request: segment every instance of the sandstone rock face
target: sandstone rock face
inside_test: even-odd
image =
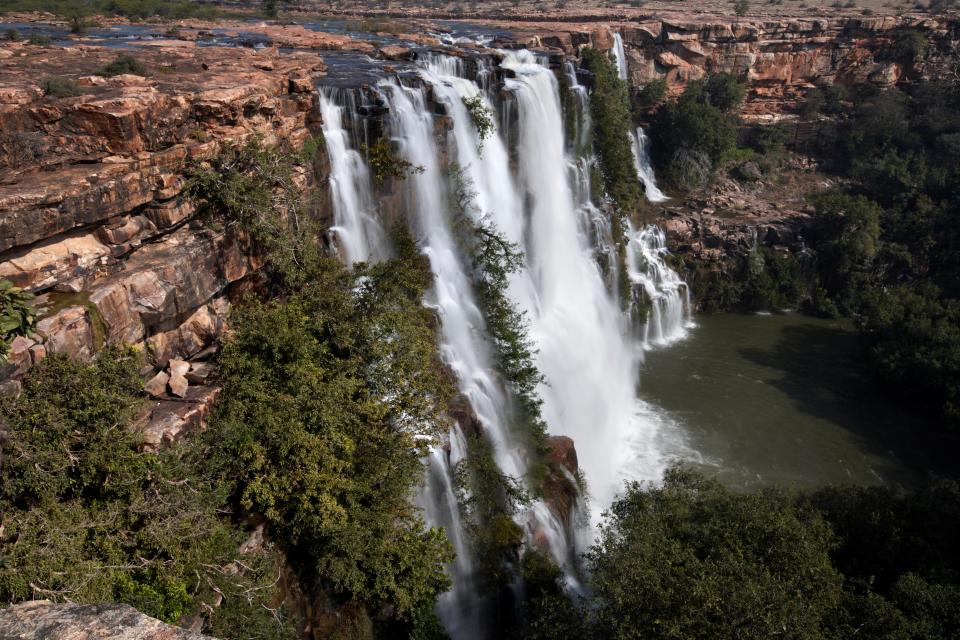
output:
[[[68,603],[58,604],[42,600],[13,605],[0,610],[0,637],[10,640],[212,640],[211,638],[169,625],[147,616],[127,605],[117,604],[81,605]]]
[[[522,24],[493,20],[489,24],[518,30],[516,40],[525,46],[557,48],[572,56],[585,44],[605,51],[613,47],[612,32],[619,32],[623,38],[631,87],[636,89],[654,80],[665,79],[669,95],[678,95],[689,82],[717,72],[734,73],[746,82],[748,89],[743,116],[756,121],[772,121],[792,112],[808,90],[817,85],[871,83],[886,87],[916,78],[942,75],[957,63],[960,20],[955,16],[903,15],[899,16],[774,17],[738,18],[671,12],[653,16],[639,12],[628,21],[608,11],[605,19],[602,15],[576,17],[566,15],[562,22],[530,21]],[[922,32],[931,44],[921,59],[905,60],[896,53],[897,38],[910,31]],[[597,26],[597,21],[607,19],[607,25]]]
[[[0,378],[16,378],[45,353],[64,353],[86,360],[109,342],[142,344],[155,371],[166,368],[171,359],[188,359],[215,342],[225,329],[231,288],[258,270],[262,263],[242,233],[223,233],[193,222],[194,206],[184,195],[184,163],[212,156],[223,146],[257,135],[268,144],[283,140],[297,147],[317,132],[313,76],[326,68],[317,53],[218,47],[194,47],[192,43],[167,42],[165,46],[136,50],[135,55],[153,72],[149,78],[127,75],[105,78],[91,74],[114,58],[116,51],[82,44],[66,49],[30,47],[0,68],[0,277],[39,295],[37,303],[46,309],[30,344],[16,344],[10,362],[0,370]],[[37,79],[55,75],[74,80],[82,95],[60,98],[42,95]],[[185,397],[189,383],[184,370],[170,380],[172,392]],[[308,189],[312,176],[300,174],[297,185]],[[303,27],[284,29],[293,37],[303,36]],[[332,48],[339,39],[323,41]]]

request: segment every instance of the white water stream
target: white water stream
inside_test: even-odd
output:
[[[407,218],[434,273],[434,286],[426,303],[436,309],[441,322],[441,356],[456,376],[459,388],[493,447],[494,459],[502,472],[524,483],[530,459],[510,425],[510,396],[498,373],[451,212],[449,164],[455,162],[475,193],[471,216],[488,216],[502,234],[525,249],[525,268],[511,276],[508,295],[528,317],[538,367],[547,381],[539,387],[548,432],[573,438],[589,491],[590,515],[595,523],[627,479],[656,481],[685,446],[677,428],[636,396],[644,349],[681,337],[691,320],[687,288],[666,263],[664,233],[655,227],[628,232],[627,271],[636,304],[650,304],[649,321],[639,329],[622,310],[616,287],[607,282],[597,254],[603,255],[607,271],[617,272],[607,218],[590,194],[589,169],[593,154],[577,156],[572,150],[590,139],[586,93],[568,68],[572,89],[582,102],[576,122],[578,141],[568,146],[557,77],[533,52],[504,52],[500,66],[510,72],[499,93],[487,85],[492,75],[481,64],[479,82],[469,78],[462,59],[434,55],[421,62],[422,82],[381,81],[378,87],[388,111],[387,132],[402,157],[423,170],[405,179]],[[449,569],[454,586],[438,602],[438,614],[453,638],[483,638],[485,610],[474,589],[474,560],[458,502],[453,470],[466,453],[463,433],[454,425],[445,446],[435,446],[429,455],[427,479],[417,500],[430,524],[445,527],[458,556]],[[387,254],[372,203],[369,172],[345,131],[341,104],[325,93],[321,98],[335,210],[337,246],[347,261],[375,259]],[[515,516],[527,533],[527,544],[544,546],[566,573],[570,587],[577,590],[575,559],[592,538],[585,501],[576,504],[567,522],[540,500]],[[462,99],[477,96],[502,119],[489,137],[482,142]],[[442,124],[436,105],[449,120]]]

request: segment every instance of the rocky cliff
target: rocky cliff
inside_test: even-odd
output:
[[[836,83],[851,85],[866,82],[889,86],[919,78],[956,74],[960,57],[960,18],[924,15],[788,18],[723,18],[673,14],[666,17],[636,17],[632,21],[574,25],[558,22],[524,23],[517,37],[526,44],[559,48],[570,54],[585,45],[608,50],[614,46],[614,33],[620,33],[624,43],[631,87],[637,89],[656,79],[664,79],[669,94],[678,95],[688,82],[711,73],[730,72],[745,80],[748,90],[743,116],[758,121],[772,121],[791,114],[799,100],[811,87]],[[916,57],[904,51],[905,34],[920,33],[928,45]],[[501,27],[507,24],[495,21],[491,23]]]

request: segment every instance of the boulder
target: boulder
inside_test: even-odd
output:
[[[170,376],[162,371],[158,373],[144,385],[144,389],[150,396],[159,397],[165,395]]]
[[[84,605],[69,603],[55,603],[45,600],[38,600],[11,605],[0,611],[0,637],[11,640],[211,640],[212,638],[169,625],[147,616],[126,604],[106,604]]]

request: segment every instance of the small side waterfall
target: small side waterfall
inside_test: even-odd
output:
[[[635,130],[631,142],[635,165],[638,175],[643,183],[646,197],[651,202],[657,203],[670,199],[658,188],[649,153],[649,142],[645,132],[639,125]]]
[[[652,225],[639,230],[629,229],[627,251],[627,263],[628,275],[633,285],[633,299],[631,303],[631,313],[638,316],[645,307],[647,312],[642,331],[644,348],[665,345],[685,337],[692,324],[692,308],[688,286],[666,262],[668,253],[665,234],[661,228]]]
[[[646,197],[651,202],[657,203],[670,199],[658,188],[649,155],[648,139],[642,127],[637,127],[631,137],[630,143],[634,158],[635,167],[640,178],[644,185]],[[613,53],[620,80],[628,80],[628,67],[621,33],[614,33],[614,44]]]
[[[356,93],[326,88],[320,91],[319,100],[325,144],[330,163],[330,189],[334,215],[334,224],[330,231],[334,239],[334,243],[346,264],[384,258],[388,253],[386,235],[376,216],[376,209],[372,196],[372,186],[370,172],[360,153],[351,144],[351,134],[345,126],[345,115],[352,118],[356,113]]]

